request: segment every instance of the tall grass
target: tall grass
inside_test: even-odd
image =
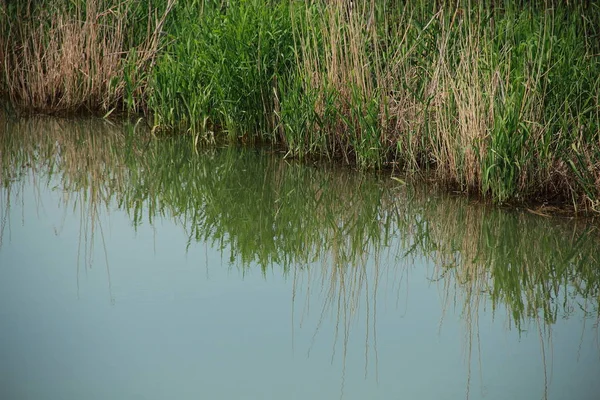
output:
[[[167,47],[159,59],[152,77],[153,90],[148,99],[150,109],[154,112],[154,123],[157,128],[191,130],[194,134],[209,137],[215,132],[224,132],[231,138],[277,140],[276,132],[278,107],[277,93],[278,79],[287,76],[292,66],[292,34],[287,1],[265,2],[261,0],[245,0],[228,2],[214,1],[192,2],[181,2],[172,14],[167,28],[169,33]]]
[[[288,114],[290,143],[307,143],[302,138],[316,138],[315,142],[308,142],[301,151],[312,152],[317,142],[329,154],[338,154],[348,162],[378,167],[390,160],[409,170],[431,169],[443,180],[465,190],[492,196],[497,201],[559,197],[597,209],[599,175],[597,138],[600,131],[600,63],[597,28],[599,7],[592,4],[586,12],[583,7],[500,6],[492,2],[478,6],[459,1],[456,6],[428,6],[424,1],[401,5],[390,2],[361,1],[349,6],[343,1],[313,3],[305,10],[303,22],[298,24],[296,42],[303,97],[284,97],[282,103]],[[293,110],[311,110],[302,119],[293,114]]]
[[[266,141],[285,146],[289,157],[327,157],[365,168],[396,168],[408,171],[431,171],[438,179],[459,190],[489,197],[500,203],[518,201],[565,202],[600,212],[600,6],[590,1],[460,1],[290,0],[179,0],[176,5],[162,1],[138,7],[129,1],[79,0],[84,6],[51,15],[75,15],[78,40],[70,53],[59,50],[71,40],[59,16],[47,17],[41,27],[25,17],[23,23],[7,24],[5,17],[2,30],[26,45],[13,47],[7,35],[0,53],[12,68],[5,68],[2,84],[12,103],[42,111],[66,108],[110,109],[116,105],[148,113],[156,129],[189,132],[196,143],[222,136],[241,141]],[[5,8],[4,16],[16,13]]]
[[[158,8],[150,2],[126,2],[111,0],[46,1],[42,3],[29,0],[4,5],[0,19],[0,54],[2,62],[2,92],[16,108],[36,112],[73,112],[81,110],[108,112],[119,106],[131,111],[141,111],[147,83],[147,77],[159,49],[159,36],[166,17],[174,2],[169,0]]]

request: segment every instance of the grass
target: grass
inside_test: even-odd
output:
[[[506,1],[387,1],[215,0],[191,0],[142,2],[91,0],[68,3],[54,0],[52,13],[27,7],[3,6],[1,54],[5,68],[1,84],[4,95],[15,108],[46,112],[86,109],[107,113],[115,109],[146,113],[157,130],[188,133],[196,144],[222,137],[244,142],[269,142],[285,148],[289,157],[324,157],[368,169],[393,168],[411,172],[428,171],[454,189],[494,199],[498,203],[532,201],[567,204],[589,211],[600,212],[600,5],[587,1],[510,2]],[[11,24],[10,15],[24,16]],[[14,39],[22,46],[9,46]]]
[[[2,63],[1,76],[1,87],[3,96],[16,110],[37,113],[72,113],[84,110],[106,113],[120,107],[132,111],[144,111],[143,100],[146,91],[148,74],[153,67],[159,48],[159,36],[166,17],[174,2],[169,0],[160,6],[153,6],[151,2],[141,3],[110,0],[82,0],[68,1],[52,0],[41,3],[29,0],[24,2],[3,3],[0,15],[0,55]]]
[[[253,139],[259,136],[261,140],[276,140],[278,78],[287,76],[292,66],[293,57],[291,24],[287,2],[273,2],[268,6],[262,0],[230,2],[228,7],[218,2],[182,3],[174,10],[167,28],[169,34],[167,47],[159,59],[152,78],[153,90],[148,99],[149,105],[153,112],[155,126],[162,129],[188,130],[195,134],[207,138],[217,132],[225,133],[231,139]]]

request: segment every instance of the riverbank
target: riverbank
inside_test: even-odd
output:
[[[447,5],[443,2],[354,1],[350,7],[346,1],[287,1],[268,0],[118,2],[111,0],[64,1],[56,0],[41,7],[32,2],[2,6],[0,57],[3,67],[0,88],[13,109],[38,113],[94,112],[104,116],[116,112],[141,113],[149,117],[156,131],[176,131],[192,135],[195,143],[220,137],[247,142],[269,142],[284,146],[291,157],[326,157],[364,168],[396,168],[409,172],[429,171],[440,181],[461,191],[492,198],[498,203],[532,201],[574,205],[577,210],[600,211],[600,7],[590,2],[548,2],[547,6],[494,1]]]

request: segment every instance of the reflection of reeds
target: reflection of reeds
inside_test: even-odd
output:
[[[502,304],[509,305],[513,321],[520,330],[520,323],[528,318],[534,318],[540,313],[546,323],[550,324],[556,321],[562,305],[579,297],[583,299],[598,298],[600,288],[598,278],[600,262],[594,249],[599,239],[597,225],[591,220],[573,221],[565,223],[517,212],[510,212],[482,207],[455,207],[456,200],[447,199],[443,201],[435,201],[423,211],[426,219],[435,223],[430,225],[429,233],[438,248],[430,256],[436,256],[439,276],[451,274],[465,296],[466,303],[476,302],[483,298],[491,298],[494,309]]]
[[[29,175],[38,191],[41,186],[59,182],[64,204],[72,207],[79,212],[79,240],[77,248],[77,283],[79,288],[80,267],[87,269],[92,267],[96,240],[100,240],[104,254],[109,290],[111,285],[107,251],[104,241],[104,234],[99,214],[109,211],[108,205],[127,181],[127,171],[122,164],[115,164],[115,154],[128,150],[126,139],[120,129],[105,121],[97,119],[85,119],[73,121],[44,117],[2,121],[5,134],[0,135],[0,151],[3,155],[0,167],[0,176],[5,185],[1,201],[6,203],[6,214],[0,227],[0,239],[3,233],[6,222],[10,223],[9,207],[12,200],[22,198],[22,188],[26,184],[25,180]],[[55,228],[58,235],[61,228]],[[65,214],[70,207],[65,207]]]
[[[147,141],[147,133],[139,126],[128,125],[123,129],[99,120],[64,121],[45,117],[25,120],[2,121],[4,133],[0,134],[0,171],[3,184],[3,208],[7,212],[26,171],[35,171],[38,186],[46,184],[51,178],[60,183],[65,204],[79,207],[83,243],[94,243],[93,235],[102,234],[98,216],[106,208],[117,206],[129,213],[134,226],[165,216],[177,221],[189,234],[189,244],[203,240],[229,256],[230,263],[242,269],[258,266],[264,271],[277,266],[294,278],[294,303],[299,302],[298,293],[304,292],[301,321],[317,295],[321,324],[332,318],[335,322],[333,353],[345,357],[353,323],[365,320],[365,368],[376,357],[376,300],[383,287],[400,295],[404,274],[418,257],[433,263],[432,279],[438,281],[446,308],[458,308],[465,323],[468,361],[477,353],[479,318],[489,304],[494,312],[503,306],[507,311],[509,325],[521,330],[532,324],[539,330],[544,358],[550,359],[551,326],[560,317],[567,317],[579,307],[599,318],[600,272],[597,256],[598,230],[594,220],[565,221],[468,203],[464,198],[443,197],[417,186],[394,189],[388,182],[370,175],[282,160],[257,149],[210,149],[197,154],[186,138],[179,137]],[[92,247],[82,252],[87,266],[91,261]],[[8,225],[4,216],[1,227]]]
[[[369,374],[369,368],[375,368],[374,375],[378,379],[377,321],[377,299],[381,280],[390,277],[389,272],[396,273],[395,268],[389,268],[394,264],[382,262],[379,252],[374,246],[369,246],[357,257],[351,256],[347,258],[339,248],[348,245],[346,236],[342,233],[335,241],[328,254],[324,254],[319,262],[307,266],[305,270],[293,269],[292,325],[294,330],[297,323],[301,326],[310,313],[311,303],[317,301],[316,310],[319,316],[308,352],[310,354],[314,342],[322,326],[333,320],[333,332],[331,356],[332,363],[337,355],[341,353],[342,376],[341,397],[343,397],[347,360],[352,328],[363,322],[364,339],[360,338],[354,340],[364,340],[364,375],[366,379]],[[301,312],[300,321],[295,321],[294,316],[297,305],[297,294],[304,292],[306,297],[299,305]]]
[[[390,185],[367,175],[285,161],[258,151],[246,149],[207,150],[198,157],[184,137],[149,142],[141,126],[129,125],[125,130],[100,120],[67,121],[49,118],[34,118],[29,120],[3,121],[5,134],[0,135],[2,183],[5,189],[14,188],[27,167],[60,180],[67,203],[88,201],[94,216],[112,201],[130,213],[134,224],[161,215],[169,215],[182,223],[192,239],[207,240],[220,246],[228,245],[233,259],[245,265],[255,262],[266,268],[275,263],[282,265],[285,271],[296,265],[304,265],[326,259],[337,266],[362,265],[367,255],[378,255],[395,240],[400,240],[405,259],[424,254],[436,264],[438,277],[453,276],[443,282],[459,284],[466,296],[491,296],[494,306],[509,303],[516,323],[541,311],[545,320],[551,323],[557,318],[559,289],[569,287],[571,297],[596,298],[600,292],[595,248],[599,231],[592,220],[566,222],[479,205],[468,205],[464,199],[437,196],[420,189],[391,190]]]
[[[429,205],[422,211],[428,220],[435,221],[430,230],[431,238],[436,244],[437,250],[429,254],[435,261],[434,279],[439,280],[447,306],[458,307],[465,325],[465,347],[469,373],[467,385],[469,391],[471,379],[471,367],[475,356],[480,356],[479,318],[490,304],[494,315],[500,306],[507,310],[509,328],[513,326],[520,332],[530,329],[537,331],[540,341],[540,360],[544,373],[544,398],[548,397],[548,387],[552,362],[552,326],[559,317],[568,317],[576,309],[584,310],[585,315],[594,314],[600,321],[600,309],[599,263],[595,250],[599,239],[597,225],[591,220],[575,221],[563,224],[551,219],[535,217],[527,213],[509,212],[482,206],[456,207],[457,199],[446,199]],[[477,371],[482,374],[481,359]],[[583,277],[585,284],[580,284]]]

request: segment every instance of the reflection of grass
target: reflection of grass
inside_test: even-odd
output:
[[[535,326],[541,336],[543,349],[549,348],[551,325],[580,308],[599,319],[600,271],[597,253],[599,234],[595,220],[560,220],[468,203],[467,199],[439,195],[414,186],[392,187],[391,182],[360,173],[284,161],[261,150],[242,148],[209,149],[196,153],[184,137],[150,140],[140,125],[125,125],[125,129],[99,120],[67,121],[47,118],[34,118],[26,120],[1,121],[4,133],[0,134],[0,176],[2,183],[0,239],[10,221],[10,203],[20,195],[30,170],[39,186],[59,181],[65,204],[80,209],[82,243],[93,243],[94,234],[103,235],[98,214],[115,206],[128,212],[134,227],[163,216],[173,219],[187,231],[190,243],[205,240],[229,256],[230,263],[245,269],[259,265],[263,271],[280,266],[294,281],[294,301],[304,305],[301,313],[308,312],[309,300],[315,293],[323,300],[316,308],[321,315],[319,325],[329,318],[335,319],[334,355],[340,347],[344,360],[351,329],[359,319],[366,321],[365,368],[376,355],[376,295],[384,288],[399,292],[415,259],[425,258],[435,265],[431,278],[439,283],[446,306],[460,309],[467,329],[469,361],[477,342],[479,317],[484,307],[491,305],[493,311],[505,306],[512,324],[520,331]],[[86,266],[91,264],[91,246],[80,251]],[[307,295],[306,301],[296,297],[303,289]]]
[[[548,383],[552,362],[552,325],[559,319],[582,313],[600,323],[600,264],[595,250],[599,239],[597,224],[592,220],[570,221],[566,223],[521,212],[508,212],[494,208],[475,205],[464,207],[464,201],[456,198],[433,199],[418,210],[430,220],[429,240],[436,247],[426,255],[436,264],[432,279],[439,281],[445,306],[458,309],[465,325],[465,354],[468,364],[467,391],[472,380],[471,369],[475,362],[475,370],[482,374],[479,319],[490,310],[495,317],[501,307],[507,310],[507,326],[522,332],[529,331],[540,338],[540,360],[544,374],[544,399],[548,396]],[[407,205],[406,214],[414,214],[415,210]]]
[[[30,175],[34,185],[53,185],[60,181],[60,187],[51,187],[52,191],[58,189],[63,193],[63,202],[79,212],[79,241],[77,245],[77,280],[79,285],[80,267],[91,268],[94,261],[93,256],[97,238],[99,239],[103,250],[109,289],[111,293],[110,271],[108,264],[108,255],[104,240],[103,228],[100,222],[100,214],[108,211],[108,205],[125,181],[124,166],[116,164],[116,155],[123,151],[127,151],[127,138],[115,132],[115,127],[109,123],[98,119],[67,120],[51,118],[34,118],[13,121],[0,119],[4,132],[18,132],[18,134],[0,134],[0,179],[5,182],[4,193],[0,200],[6,203],[6,214],[0,227],[0,240],[7,220],[10,225],[10,204],[13,199],[22,197],[25,184]]]
[[[436,278],[461,288],[468,302],[482,296],[491,298],[494,306],[508,304],[516,324],[540,312],[546,322],[551,323],[568,310],[564,305],[578,298],[599,300],[600,284],[597,254],[598,230],[593,220],[563,221],[478,205],[469,205],[465,199],[439,196],[412,188],[393,189],[388,183],[368,175],[283,161],[260,150],[240,149],[212,149],[196,154],[184,137],[146,141],[144,130],[134,124],[124,129],[96,120],[65,121],[58,119],[38,118],[3,122],[5,134],[0,136],[2,183],[8,196],[28,166],[42,176],[59,177],[68,203],[88,204],[91,220],[96,219],[100,208],[115,204],[129,213],[134,226],[163,214],[175,219],[187,230],[190,240],[205,240],[229,253],[230,260],[246,267],[255,263],[266,269],[278,263],[286,273],[293,267],[303,268],[315,262],[327,262],[329,283],[341,279],[350,271],[360,271],[368,257],[378,257],[391,250],[387,247],[399,239],[402,249],[392,250],[398,262],[408,261],[417,256],[424,256],[436,263]]]
[[[515,325],[520,329],[520,323],[529,318],[534,318],[540,313],[546,323],[554,323],[561,313],[568,313],[568,307],[562,306],[578,299],[598,299],[600,292],[600,262],[595,251],[599,238],[597,226],[592,220],[574,221],[564,224],[552,219],[547,219],[516,212],[510,212],[482,207],[456,207],[456,201],[448,200],[434,201],[423,211],[430,221],[437,221],[430,226],[429,234],[437,249],[429,255],[437,257],[438,276],[452,275],[453,279],[448,280],[460,285],[469,303],[483,296],[491,299],[494,308],[502,304],[509,305]]]
[[[183,138],[146,141],[142,130],[130,125],[125,131],[104,122],[85,120],[73,122],[43,118],[4,123],[5,131],[19,134],[1,135],[1,173],[4,190],[1,232],[5,230],[10,203],[28,166],[37,172],[38,178],[54,176],[60,179],[66,204],[81,206],[81,231],[84,239],[101,232],[98,216],[102,209],[114,203],[128,212],[135,226],[160,216],[167,216],[176,220],[187,230],[190,241],[208,241],[228,255],[230,262],[246,268],[257,263],[264,270],[279,265],[309,292],[321,291],[323,318],[333,316],[337,319],[336,341],[347,342],[351,324],[359,312],[369,313],[367,330],[375,340],[375,298],[379,285],[393,286],[401,273],[397,265],[409,265],[415,257],[425,256],[436,265],[432,279],[440,281],[447,304],[462,308],[464,319],[469,326],[476,327],[480,309],[489,299],[493,309],[506,306],[511,316],[510,322],[520,330],[539,317],[546,326],[580,308],[598,314],[600,283],[597,254],[598,230],[592,220],[565,222],[473,204],[454,197],[443,198],[414,188],[392,189],[387,183],[362,174],[286,162],[257,150],[227,149],[204,151],[198,156]],[[83,247],[80,256],[89,266],[93,248]]]

